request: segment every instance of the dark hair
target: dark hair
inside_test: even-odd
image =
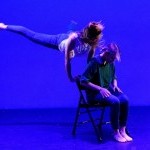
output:
[[[87,37],[90,39],[96,38],[99,34],[101,34],[102,31],[99,27],[98,29],[98,24],[96,23],[90,23],[88,27],[87,28]]]
[[[118,46],[116,45],[118,44],[116,44],[112,42],[112,43],[107,44],[106,46],[101,49],[100,53],[107,52],[113,55],[116,55],[116,58],[119,62],[120,60],[120,50]]]
[[[100,40],[100,36],[98,35],[102,35],[102,31],[104,27],[103,26],[100,22],[91,22],[88,24],[89,25],[85,27],[82,32],[82,36],[81,34],[82,38],[86,41],[89,41],[90,39],[90,41],[93,45],[97,45],[98,43],[99,38]],[[96,43],[95,41],[96,39]]]

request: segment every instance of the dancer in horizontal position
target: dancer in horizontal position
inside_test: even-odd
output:
[[[80,55],[86,52],[88,52],[87,61],[88,62],[93,56],[95,52],[96,47],[97,47],[100,40],[102,36],[103,26],[100,22],[90,22],[82,31],[78,31],[74,32],[52,35],[41,33],[36,32],[29,29],[25,27],[16,25],[7,25],[3,23],[0,23],[0,29],[3,29],[17,33],[24,36],[25,37],[34,42],[45,46],[50,48],[58,50],[65,53],[65,66],[68,78],[73,82],[74,81],[74,77],[72,76],[71,67],[71,59],[75,56]]]

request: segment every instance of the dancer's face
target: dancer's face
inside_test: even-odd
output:
[[[97,37],[91,38],[87,38],[87,43],[89,44],[93,44],[98,42],[102,36],[103,35],[98,35]]]
[[[106,51],[105,53],[104,51],[103,58],[107,63],[113,63],[115,61],[116,57],[116,53],[111,53],[108,51]]]

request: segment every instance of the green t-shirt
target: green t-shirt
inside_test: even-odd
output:
[[[108,89],[113,80],[116,78],[115,73],[115,68],[114,63],[108,64],[110,63],[108,63],[104,65],[104,62],[100,56],[96,56],[98,57],[95,57],[90,61],[81,77],[80,81],[83,82],[90,82],[92,83]],[[94,90],[87,90],[87,98],[89,99],[94,98],[92,97],[99,93],[98,91]]]

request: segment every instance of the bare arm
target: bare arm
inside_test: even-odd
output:
[[[113,81],[113,88],[114,92],[116,89],[117,91],[122,93],[122,90],[118,87],[117,80],[115,78]]]
[[[85,82],[80,84],[84,85],[83,86],[92,90],[93,90],[99,91],[103,88],[90,82]]]
[[[94,55],[95,53],[95,47],[91,47],[91,48],[88,53],[87,62],[88,63]]]
[[[65,66],[67,74],[68,77],[71,82],[75,81],[74,80],[73,76],[72,78],[71,65],[71,61],[70,63],[71,59],[71,51],[73,51],[74,43],[74,39],[76,35],[73,35],[69,37],[67,41],[67,46],[65,52]]]
[[[87,83],[82,83],[82,85],[92,90],[95,90],[100,92],[103,98],[105,97],[109,97],[111,94],[107,89],[97,85],[90,82],[85,82]]]
[[[74,81],[72,76],[71,69],[71,64],[69,56],[68,58],[68,53],[66,51],[65,58],[65,66],[67,74],[68,77],[71,82],[73,82]]]

